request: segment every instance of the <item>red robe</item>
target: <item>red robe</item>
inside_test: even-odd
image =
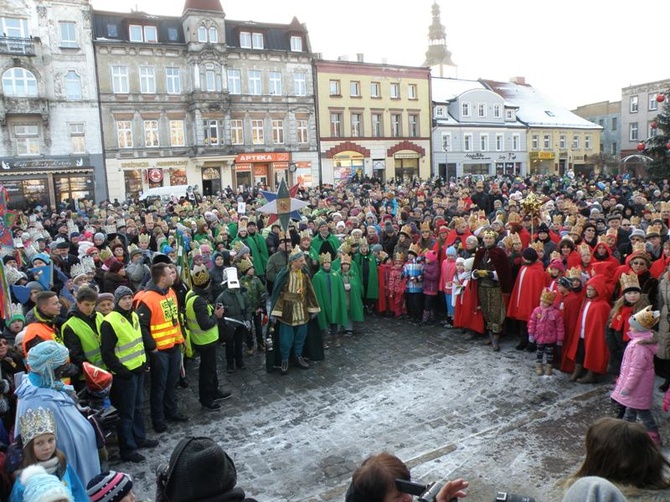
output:
[[[482,312],[479,307],[477,281],[469,280],[461,293],[456,297],[456,301],[453,324],[457,328],[470,329],[482,335],[486,329]]]
[[[577,322],[568,346],[566,348],[567,356],[574,362],[576,358],[578,345],[583,329],[585,351],[584,368],[595,373],[602,374],[606,373],[609,356],[609,351],[606,344],[605,333],[611,307],[605,296],[607,287],[604,280],[600,275],[590,279],[586,284],[594,287],[599,295],[592,299],[586,298],[579,311]]]
[[[529,317],[534,309],[540,305],[540,297],[545,284],[545,273],[541,262],[539,260],[529,265],[523,265],[520,270],[511,293],[507,310],[507,316],[514,319],[527,322]]]
[[[446,247],[452,246],[458,248],[459,239],[462,246],[460,247],[465,248],[465,242],[468,236],[473,235],[468,227],[463,234],[458,234],[456,230],[452,229],[447,236],[445,243]]]
[[[379,296],[377,300],[377,313],[385,313],[390,306],[387,303],[387,297],[388,293],[387,288],[388,278],[391,266],[390,263],[392,263],[389,258],[386,262],[378,264],[377,271],[377,277]]]
[[[574,369],[574,362],[567,357],[567,348],[571,343],[583,299],[583,292],[578,293],[571,291],[564,296],[557,295],[556,301],[557,303],[556,307],[562,312],[565,328],[564,349],[561,354],[560,370],[567,373],[572,373]]]

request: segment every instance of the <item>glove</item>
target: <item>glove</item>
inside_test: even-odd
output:
[[[494,279],[494,272],[492,271],[487,271],[486,273],[488,278],[492,280]]]
[[[533,336],[529,336],[529,342],[531,343],[535,343],[535,338]]]
[[[473,269],[471,273],[472,279],[477,279],[479,276],[479,272],[481,272],[477,269]]]

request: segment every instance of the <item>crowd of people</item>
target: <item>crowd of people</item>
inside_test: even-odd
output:
[[[609,374],[618,379],[611,397],[614,415],[633,423],[639,417],[653,442],[660,446],[661,439],[651,411],[655,376],[662,376],[664,393],[670,386],[670,240],[670,184],[630,177],[502,177],[382,183],[371,178],[332,188],[299,188],[296,196],[309,203],[285,229],[257,209],[267,202],[259,189],[228,191],[216,197],[160,201],[146,207],[137,202],[93,204],[84,200],[75,208],[31,208],[6,229],[12,245],[2,247],[5,309],[0,349],[2,376],[0,383],[1,440],[10,445],[15,435],[37,452],[28,423],[56,424],[38,429],[57,435],[61,466],[56,471],[61,478],[75,474],[83,488],[101,472],[95,428],[77,409],[74,394],[84,388],[88,363],[112,374],[110,397],[120,416],[117,434],[122,461],[144,462],[143,450],[159,444],[145,431],[144,380],[149,377],[150,423],[155,434],[167,431],[170,423],[190,420],[180,409],[176,391],[189,358],[199,357],[198,396],[204,411],[217,411],[231,393],[220,386],[216,352],[224,343],[227,374],[245,369],[245,355],[265,352],[268,369],[286,375],[293,367],[305,370],[360,332],[360,322],[387,316],[409,324],[462,330],[497,352],[511,338],[518,349],[533,352],[537,376],[551,376],[555,370],[569,374],[568,381],[588,385]],[[33,465],[37,453],[21,455]],[[670,394],[666,394],[664,409],[670,408]]]

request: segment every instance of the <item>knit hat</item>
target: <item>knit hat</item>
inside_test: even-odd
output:
[[[95,233],[93,237],[95,241],[96,240],[105,240],[105,234],[98,232],[96,233]]]
[[[175,502],[189,502],[197,500],[215,500],[220,496],[234,489],[237,479],[235,466],[232,460],[218,444],[210,438],[200,437],[187,437],[180,441],[171,455],[168,465],[159,475],[164,481],[162,488],[168,501]]]
[[[64,500],[71,502],[74,500],[70,489],[57,476],[49,474],[41,465],[36,464],[25,468],[22,472],[20,480],[24,487],[23,498],[23,502],[54,502]]]
[[[107,267],[109,272],[113,273],[117,273],[124,267],[124,263],[120,261],[115,258],[111,258],[104,263]]]
[[[38,291],[44,291],[44,287],[39,282],[35,281],[31,281],[26,284],[27,288],[31,291],[35,290]]]
[[[122,298],[126,296],[133,296],[133,292],[132,291],[129,287],[125,286],[118,286],[114,292],[114,302],[116,306]]]
[[[384,226],[384,231],[387,233],[392,233],[394,232],[394,228],[393,227],[392,222],[387,220]]]
[[[521,254],[522,254],[522,258],[523,258],[530,262],[534,262],[538,259],[538,255],[535,249],[529,247],[529,248],[524,249]]]
[[[654,327],[658,322],[660,318],[660,311],[656,310],[653,312],[650,305],[630,317],[629,322],[630,327],[636,331],[647,331]]]
[[[89,481],[87,487],[87,492],[91,502],[119,502],[130,493],[133,487],[132,479],[128,474],[117,472],[112,470],[98,474]]]
[[[200,264],[193,267],[190,273],[193,286],[204,289],[210,285],[211,281],[211,277],[207,268],[204,264]]]
[[[9,261],[16,261],[16,257],[15,256],[10,254],[11,255],[7,255],[3,256],[2,261],[5,266]]]
[[[32,257],[31,261],[34,265],[35,260],[39,260],[43,261],[47,266],[51,263],[51,259],[49,255],[45,253],[38,253]]]
[[[544,222],[542,222],[538,227],[537,232],[539,233],[543,232],[547,233],[549,232],[549,228],[547,224]]]
[[[558,284],[568,290],[572,290],[572,281],[568,278],[564,276],[558,279]]]
[[[553,268],[560,271],[561,272],[565,272],[565,267],[562,261],[557,259],[550,261],[548,268]]]
[[[114,295],[111,293],[99,293],[96,302],[96,306],[102,302],[105,301],[114,301]]]
[[[372,246],[371,250],[373,253],[382,251],[383,250],[383,246],[382,245],[377,243]]]
[[[449,256],[457,256],[457,252],[455,247],[453,246],[449,246],[446,251],[446,255]]]

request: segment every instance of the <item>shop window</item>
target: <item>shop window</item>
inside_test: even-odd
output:
[[[170,184],[171,186],[182,185],[187,185],[187,179],[186,172],[185,168],[169,168]]]
[[[125,193],[129,197],[137,198],[143,189],[141,173],[140,169],[135,169],[131,170],[124,170]]]
[[[94,200],[93,188],[94,186],[92,176],[88,175],[80,176],[54,176],[54,185],[56,198],[59,203],[64,202],[69,204],[83,200]]]

